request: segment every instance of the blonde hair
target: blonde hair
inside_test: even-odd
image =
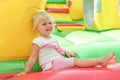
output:
[[[39,20],[47,18],[50,18],[52,21],[53,22],[52,16],[48,13],[45,11],[40,11],[40,12],[36,14],[33,18],[33,27],[34,25],[33,30],[36,30],[37,26],[39,22]]]

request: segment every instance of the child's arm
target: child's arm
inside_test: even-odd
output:
[[[33,44],[32,47],[32,53],[29,58],[25,69],[24,72],[22,72],[16,75],[17,76],[21,76],[26,74],[30,72],[37,59],[39,51],[40,48],[35,44]]]

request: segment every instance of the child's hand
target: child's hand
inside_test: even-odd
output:
[[[69,52],[65,53],[66,56],[71,57],[75,57],[76,55],[76,53],[74,52]]]
[[[23,76],[27,74],[26,72],[21,72],[16,75],[14,76],[16,77]]]

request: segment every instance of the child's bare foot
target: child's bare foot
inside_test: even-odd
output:
[[[113,57],[114,56],[114,52],[111,53],[103,57],[102,58],[102,64],[100,65],[105,66],[106,66]]]

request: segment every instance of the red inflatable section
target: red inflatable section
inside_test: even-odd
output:
[[[40,72],[31,73],[24,76],[19,77],[15,77],[11,79],[8,80],[120,80],[120,64],[114,64],[116,65],[107,66],[109,67],[99,68],[73,68],[56,71],[52,71]]]
[[[67,8],[48,8],[46,9],[48,12],[61,13],[69,13],[69,9]]]

